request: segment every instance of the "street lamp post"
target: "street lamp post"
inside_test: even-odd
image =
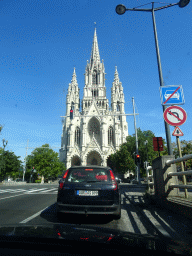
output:
[[[3,141],[3,163],[4,175],[5,173],[5,147],[6,147],[8,143],[7,139],[6,142],[4,138],[2,141]]]
[[[152,2],[152,8],[150,9],[137,9],[137,7],[136,7],[132,9],[127,8],[123,5],[121,4],[116,6],[116,13],[120,15],[124,14],[127,11],[141,11],[150,12],[152,13],[153,25],[155,41],[156,50],[158,66],[159,78],[160,82],[160,86],[164,86],[163,79],[161,64],[160,57],[158,41],[157,34],[155,18],[154,11],[162,10],[163,9],[177,5],[181,8],[182,8],[188,5],[190,1],[191,0],[181,0],[177,3],[171,4],[157,8],[154,8],[154,2]],[[166,121],[164,121],[165,126],[166,138],[167,142],[168,152],[169,155],[173,155],[173,151],[171,145],[170,127]],[[166,107],[166,106],[163,105],[163,112],[165,111]]]

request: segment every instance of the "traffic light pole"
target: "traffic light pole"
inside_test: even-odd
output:
[[[135,112],[135,108],[134,97],[132,97],[133,109],[134,123],[135,130],[136,142],[136,155],[140,154],[139,153],[138,146],[138,141],[137,130],[136,123]],[[137,180],[140,185],[140,163],[141,162],[137,161]]]

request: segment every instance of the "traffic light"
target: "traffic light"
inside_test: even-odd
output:
[[[139,165],[141,161],[140,156],[138,153],[136,156],[136,163],[138,164],[139,162]]]
[[[72,121],[73,117],[73,110],[71,108],[70,113],[70,118]]]

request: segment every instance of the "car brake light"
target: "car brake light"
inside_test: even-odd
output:
[[[68,169],[63,176],[63,177],[59,184],[59,188],[62,189],[64,185],[64,182],[66,178],[69,171],[69,169]]]
[[[113,173],[111,169],[110,171],[110,174],[112,182],[113,181],[115,181],[115,178]]]
[[[110,174],[112,182],[115,186],[114,190],[117,190],[117,183],[114,175],[112,171],[113,170],[110,170]]]
[[[65,179],[68,173],[69,169],[65,172],[65,173],[63,177],[63,179]]]

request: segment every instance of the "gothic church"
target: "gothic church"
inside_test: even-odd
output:
[[[119,79],[117,67],[115,69],[114,79],[111,90],[111,108],[109,108],[109,103],[106,97],[105,76],[105,70],[103,60],[100,63],[100,58],[96,30],[95,28],[92,48],[90,62],[87,61],[85,73],[85,79],[84,94],[80,109],[79,87],[77,82],[75,68],[73,73],[71,83],[69,84],[66,103],[66,116],[64,121],[61,139],[60,160],[65,163],[66,168],[76,165],[92,165],[107,166],[107,159],[109,155],[115,153],[119,148],[122,143],[126,142],[126,138],[128,135],[128,126],[126,119],[124,108],[124,96],[122,84]],[[70,110],[73,109],[73,119],[70,119]]]

